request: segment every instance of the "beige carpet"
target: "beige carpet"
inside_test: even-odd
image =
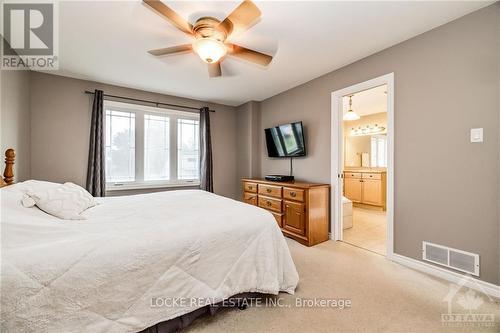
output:
[[[353,207],[353,227],[344,230],[343,239],[346,242],[383,255],[386,255],[386,232],[387,228],[386,213],[385,211],[371,209],[367,208]]]
[[[447,306],[443,299],[449,291],[449,283],[429,276],[391,262],[379,255],[339,242],[329,241],[310,248],[305,247],[291,240],[287,240],[300,276],[300,282],[295,295],[279,294],[290,307],[252,307],[243,311],[236,309],[228,309],[211,317],[203,317],[194,322],[186,331],[191,333],[200,332],[426,332],[500,332],[500,302],[492,303],[482,294],[483,303],[479,309],[479,313],[492,313],[496,315],[496,328],[461,327],[457,328],[442,327],[441,314],[447,313]],[[294,307],[297,297],[304,298],[346,298],[352,301],[351,309],[321,308],[306,309]],[[466,312],[459,305],[454,304],[454,312]]]

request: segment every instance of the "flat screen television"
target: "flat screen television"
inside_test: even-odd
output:
[[[288,124],[281,125],[274,127],[265,129],[266,144],[269,157],[298,157],[306,155],[306,150],[302,122],[296,122]]]

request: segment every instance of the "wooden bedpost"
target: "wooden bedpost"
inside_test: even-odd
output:
[[[15,153],[14,149],[7,149],[5,153],[5,169],[3,174],[6,185],[11,185],[14,181],[14,176],[13,167],[15,160]]]

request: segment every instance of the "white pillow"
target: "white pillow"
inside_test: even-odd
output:
[[[49,214],[62,219],[73,220],[81,220],[86,218],[80,214],[85,210],[98,204],[97,202],[91,194],[81,187],[75,184],[69,182],[52,188],[37,189],[29,189],[22,201],[24,207],[31,207],[35,204],[42,210]]]
[[[43,191],[44,191],[55,188],[61,185],[61,183],[55,183],[46,181],[34,180],[29,180],[11,185],[8,187],[10,188],[18,190],[24,193],[36,191],[34,192]]]
[[[35,206],[35,201],[26,193],[39,193],[47,191],[56,188],[62,184],[52,182],[36,180],[26,180],[26,181],[14,184],[8,187],[11,189],[20,191],[24,194],[22,198],[21,202],[24,207],[29,208]]]

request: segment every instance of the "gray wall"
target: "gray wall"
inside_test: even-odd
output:
[[[31,72],[31,178],[58,182],[71,181],[81,185],[85,184],[87,164],[92,96],[82,93],[86,90],[102,89],[105,93],[155,101],[200,107],[205,104],[199,101],[158,94],[88,81],[41,73]],[[237,195],[238,189],[235,165],[236,161],[236,114],[233,107],[213,104],[208,104],[218,112],[211,114],[214,168],[214,189],[216,193],[233,198]],[[130,194],[131,192],[125,191],[121,194]]]
[[[0,109],[1,129],[0,146],[1,152],[0,156],[2,168],[0,174],[3,174],[4,160],[4,153],[6,149],[11,148],[15,149],[16,153],[16,160],[14,166],[15,181],[22,181],[30,178],[30,118],[29,114],[30,84],[30,72],[18,70],[0,71],[1,81],[1,105]]]
[[[260,123],[260,103],[252,101],[237,107],[236,111],[237,149],[237,156],[236,171],[238,182],[243,178],[256,177],[260,175],[260,133],[259,129]],[[238,188],[238,198],[242,199],[242,193],[241,188]]]
[[[395,72],[395,253],[420,260],[422,240],[429,241],[481,254],[481,279],[498,284],[500,280],[499,255],[499,187],[500,69],[500,2],[493,5],[452,22],[266,100],[261,103],[261,125],[259,131],[262,135],[264,128],[291,121],[303,120],[306,130],[308,156],[294,161],[294,173],[297,178],[317,182],[330,182],[330,122],[331,92],[391,72]],[[261,175],[288,172],[288,160],[269,159],[261,142]],[[469,141],[469,129],[483,126],[485,135],[484,143],[472,145]]]

